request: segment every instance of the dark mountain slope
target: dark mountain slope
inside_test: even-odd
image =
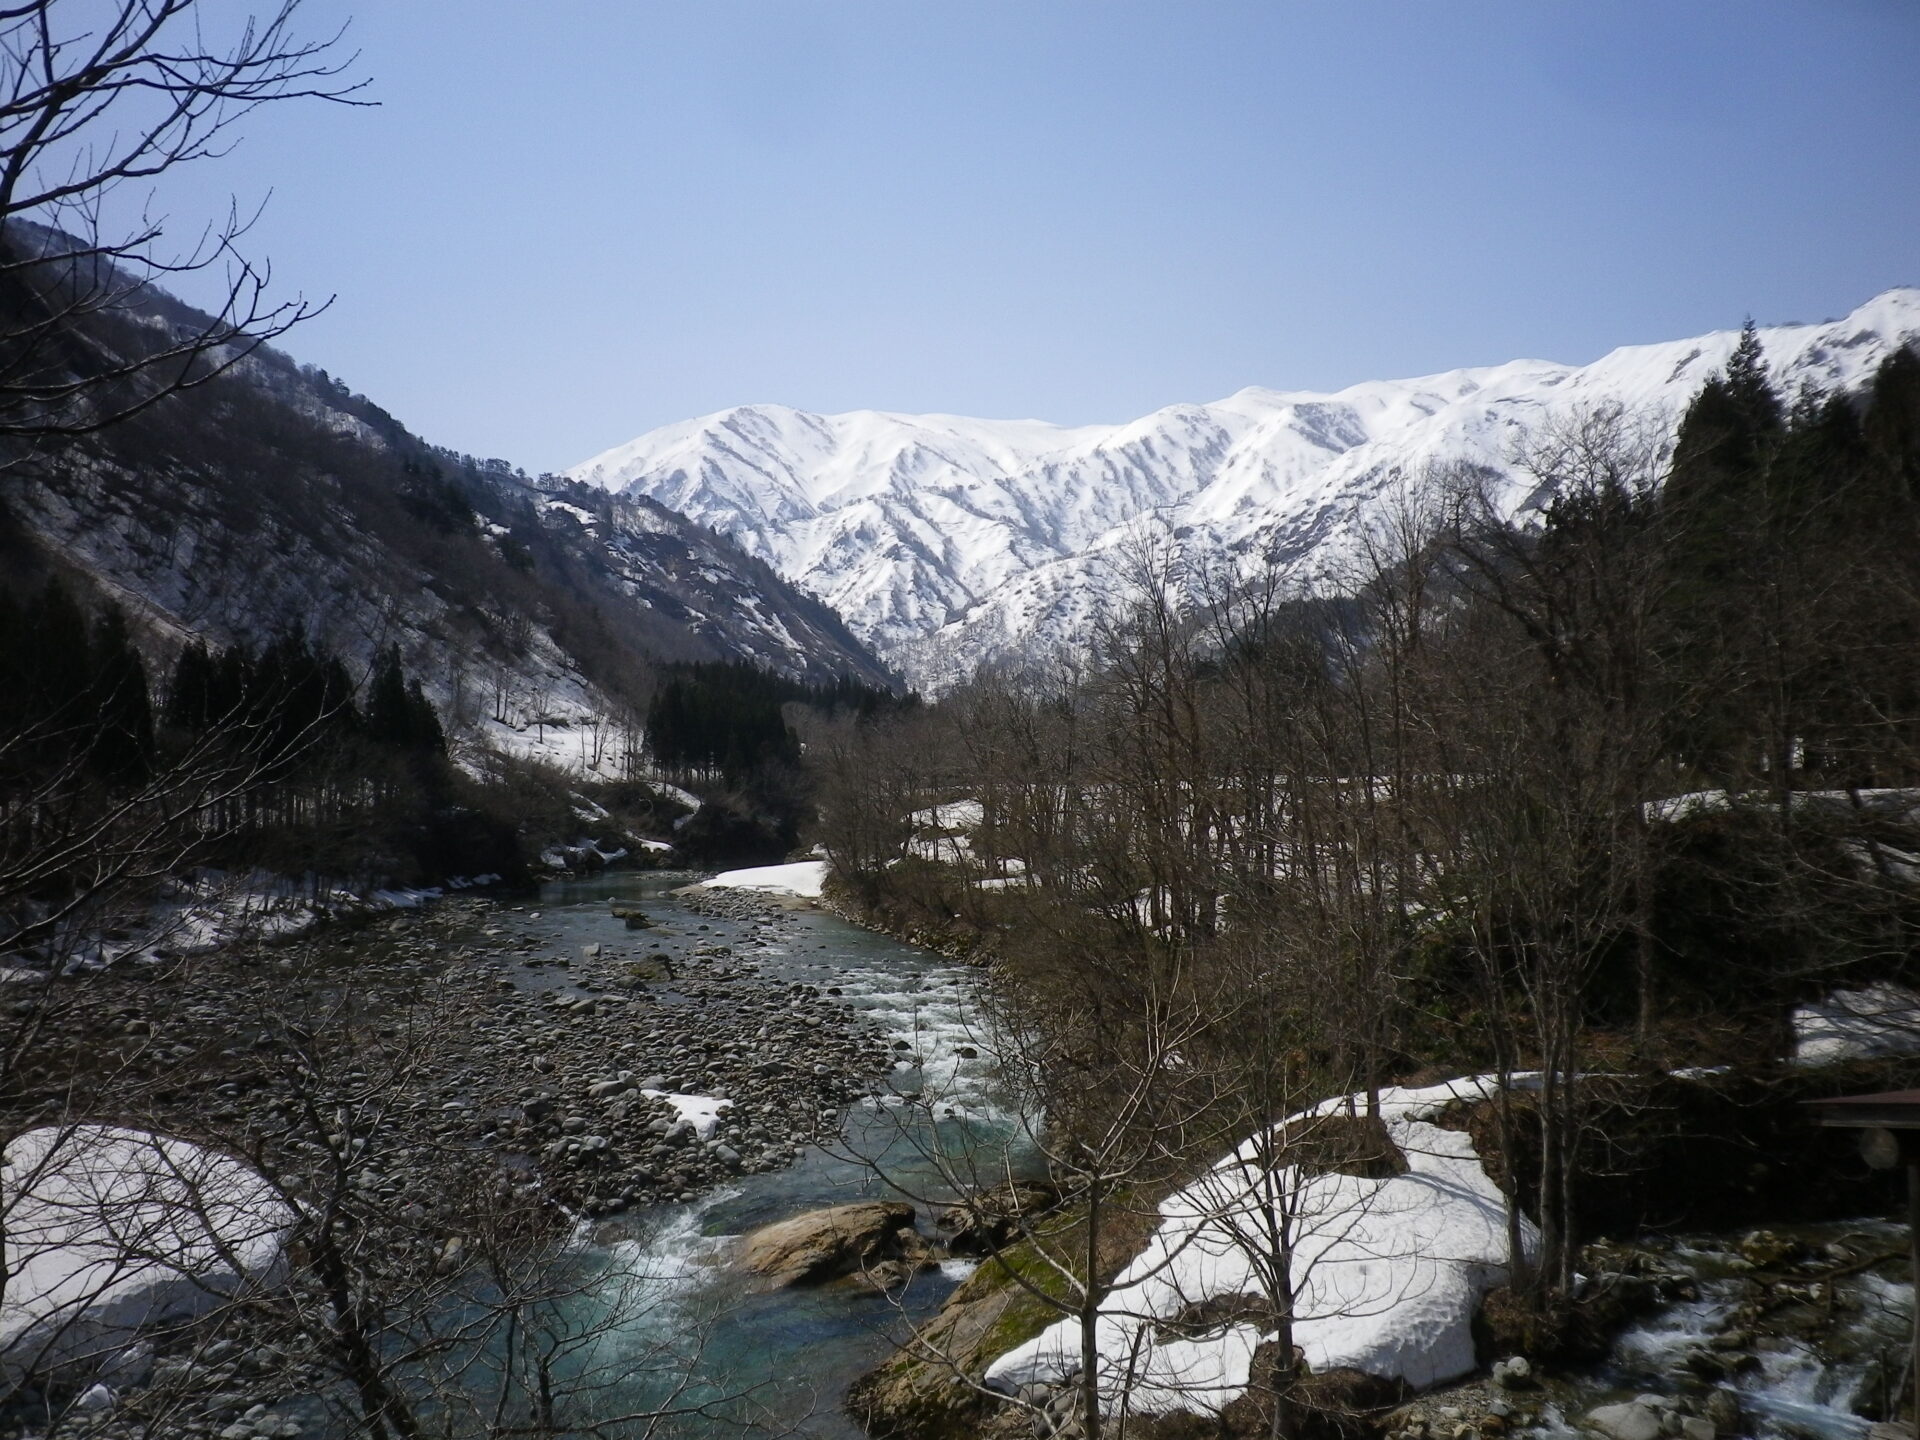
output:
[[[10,451],[0,472],[0,553],[8,585],[29,586],[46,569],[81,577],[126,607],[157,659],[195,635],[222,644],[299,629],[364,668],[391,643],[461,735],[570,762],[605,748],[604,732],[642,709],[661,662],[741,659],[810,683],[848,676],[886,685],[892,678],[825,605],[797,591],[721,537],[648,499],[619,497],[554,477],[528,478],[500,461],[479,461],[422,442],[380,407],[279,353],[262,349],[223,376],[95,435]],[[153,295],[147,308],[101,321],[84,343],[111,346],[116,325],[183,326],[198,322],[177,300]]]

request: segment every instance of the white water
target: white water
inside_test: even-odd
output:
[[[1710,1241],[1677,1244],[1661,1258],[1696,1281],[1699,1298],[1671,1303],[1619,1335],[1607,1360],[1556,1388],[1539,1435],[1564,1438],[1579,1433],[1570,1422],[1597,1406],[1645,1395],[1702,1399],[1713,1387],[1728,1390],[1743,1415],[1738,1433],[1759,1440],[1861,1440],[1898,1388],[1910,1335],[1913,1287],[1907,1278],[1905,1228],[1876,1220],[1784,1229],[1816,1253],[1833,1241],[1851,1244],[1859,1254],[1893,1252],[1895,1258],[1856,1274],[1830,1280],[1832,1304],[1791,1301],[1754,1312],[1752,1303],[1780,1300],[1778,1287],[1758,1283],[1730,1250]],[[1731,1330],[1744,1330],[1752,1342],[1737,1348],[1758,1363],[1730,1379],[1709,1383],[1688,1362],[1715,1353],[1711,1342]],[[1790,1278],[1795,1287],[1822,1283],[1817,1272]]]

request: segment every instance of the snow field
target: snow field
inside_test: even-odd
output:
[[[1274,552],[1302,579],[1327,578],[1353,550],[1398,486],[1455,461],[1482,465],[1503,476],[1502,503],[1518,506],[1531,488],[1513,469],[1514,443],[1546,424],[1611,404],[1658,416],[1669,427],[1733,351],[1737,331],[1618,349],[1583,367],[1531,359],[1406,379],[1364,382],[1333,393],[1248,388],[1211,404],[1174,404],[1126,424],[1079,426],[864,411],[822,416],[778,405],[747,405],[663,427],[572,467],[571,477],[654,499],[722,532],[839,611],[923,690],[950,687],[987,658],[1037,656],[1085,644],[1125,583],[1110,557],[1140,525],[1161,522],[1191,553]],[[1760,334],[1774,382],[1789,396],[1808,382],[1832,394],[1860,389],[1886,353],[1920,336],[1920,289],[1890,289],[1833,322],[1764,327]]]

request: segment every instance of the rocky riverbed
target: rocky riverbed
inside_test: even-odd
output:
[[[831,987],[768,980],[754,958],[792,918],[779,904],[745,894],[693,891],[684,907],[727,925],[734,939],[721,943],[708,920],[659,927],[607,915],[605,938],[569,949],[542,925],[541,911],[464,897],[289,946],[153,966],[129,966],[67,982],[57,997],[31,993],[6,1001],[21,1016],[51,1003],[71,1044],[40,1050],[42,1092],[15,1097],[20,1123],[72,1109],[62,1073],[79,1053],[100,1080],[111,1056],[113,1085],[99,1094],[125,1118],[189,1134],[243,1139],[243,1154],[299,1124],[300,1071],[333,1060],[371,1075],[370,1061],[394,1061],[382,1152],[388,1167],[368,1184],[404,1206],[429,1182],[408,1161],[435,1162],[450,1147],[486,1147],[567,1209],[595,1218],[694,1195],[724,1178],[790,1164],[810,1140],[837,1132],[841,1106],[868,1092],[894,1056],[872,1026],[835,1001]]]

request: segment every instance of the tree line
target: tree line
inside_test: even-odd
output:
[[[787,706],[799,706],[825,715],[846,714],[868,719],[910,703],[882,689],[846,676],[827,683],[810,683],[785,677],[750,663],[728,661],[663,666],[661,682],[648,707],[645,720],[648,748],[662,772],[738,786],[756,772],[798,764],[801,745],[789,721]]]
[[[452,767],[438,713],[393,646],[380,651],[366,675],[357,678],[339,655],[292,631],[259,646],[186,644],[158,686],[117,605],[102,602],[90,613],[57,577],[23,600],[0,592],[0,817],[8,855],[59,853],[61,837],[137,832],[163,815],[177,833],[164,850],[176,862],[406,878],[520,869],[512,824],[484,814],[475,787]],[[9,868],[23,877],[12,928],[30,928],[25,916],[67,888],[88,889],[92,856],[78,850],[63,874],[39,864]]]

